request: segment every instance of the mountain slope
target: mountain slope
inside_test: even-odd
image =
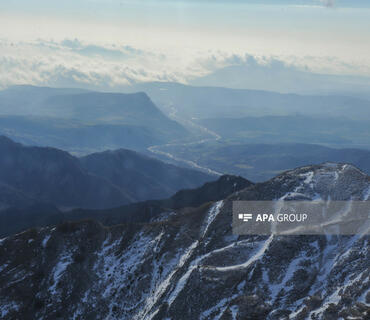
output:
[[[224,199],[233,193],[244,189],[254,184],[244,178],[233,176],[229,176],[225,175],[220,177],[218,180],[206,183],[202,186],[198,188],[181,190],[168,199],[158,200],[153,200],[126,205],[121,207],[103,210],[84,210],[78,209],[64,213],[65,221],[88,219],[93,219],[103,223],[105,225],[112,225],[126,223],[147,223],[156,218],[161,214],[165,212],[169,213],[184,208],[195,208],[203,204]]]
[[[32,147],[26,147],[0,135],[0,207],[5,208],[12,206],[22,207],[40,203],[50,203],[60,207],[108,208],[144,200],[168,198],[180,189],[197,187],[208,181],[215,179],[215,177],[198,171],[173,166],[129,150],[120,150],[97,153],[81,158],[76,158],[65,152],[54,148]]]
[[[77,119],[89,122],[117,124],[126,124],[146,126],[157,129],[163,134],[179,136],[186,134],[186,131],[177,123],[165,117],[161,111],[157,108],[146,94],[142,92],[130,94],[90,92],[79,94],[52,96],[45,100],[42,114],[55,116],[59,118],[68,118]]]
[[[169,119],[156,107],[146,94],[141,92],[129,94],[96,92],[76,89],[66,89],[44,88],[28,86],[16,86],[0,92],[0,122],[1,126],[0,133],[7,135],[20,142],[27,143],[36,143],[80,152],[85,154],[110,148],[134,148],[139,151],[155,144],[162,144],[189,136],[189,132],[176,122]]]
[[[96,124],[87,124],[75,119],[64,119],[34,116],[0,116],[0,133],[10,137],[16,141],[28,145],[51,146],[79,154],[88,154],[93,152],[106,150],[108,148],[115,149],[124,147],[139,150],[143,150],[150,146],[165,143],[167,139],[157,134],[154,129],[142,126],[131,125],[107,124],[102,123]]]
[[[337,95],[311,95],[283,94],[275,92],[258,90],[236,89],[231,89],[223,87],[190,86],[177,83],[159,82],[137,84],[128,90],[133,91],[143,91],[147,93],[156,105],[170,112],[175,110],[179,116],[191,118],[233,117],[275,115],[284,116],[295,114],[322,116],[331,117],[333,113],[338,117],[342,116],[353,119],[362,120],[370,120],[369,100]]]
[[[39,87],[28,85],[16,85],[10,87],[7,89],[0,91],[0,113],[3,114],[20,115],[29,114],[40,114],[42,106],[45,100],[51,97],[56,95],[71,94],[76,94],[85,93],[89,91],[82,89],[65,88],[61,88]]]
[[[106,226],[125,223],[146,223],[151,221],[164,212],[170,212],[174,210],[186,207],[196,207],[207,202],[220,200],[228,196],[234,192],[241,190],[253,184],[252,183],[240,177],[230,176],[222,176],[218,180],[206,183],[201,187],[194,189],[181,190],[171,197],[167,199],[159,200],[149,200],[142,202],[138,202],[110,209],[93,210],[89,209],[76,209],[69,211],[61,211],[50,205],[35,202],[26,203],[21,207],[13,202],[13,206],[6,209],[0,210],[0,238],[20,232],[30,228],[49,226],[68,221],[80,221],[86,219],[93,219],[102,223]]]
[[[121,149],[122,150],[108,151],[91,154],[79,159],[81,163],[88,171],[106,179],[110,181],[115,185],[125,190],[134,198],[138,201],[166,198],[171,196],[177,191],[186,188],[194,188],[210,180],[211,176],[194,170],[177,167],[145,156],[134,151]]]
[[[22,192],[8,185],[1,182],[0,183],[0,211],[8,208],[11,207],[17,206],[18,207],[27,207],[32,205],[37,202],[36,201],[36,200]]]
[[[246,188],[254,184],[253,183],[239,176],[223,175],[217,181],[213,182],[209,182],[198,188],[193,190],[181,190],[171,197],[166,203],[167,206],[172,208],[197,207],[207,202],[221,200],[227,198],[231,194],[235,192]]]
[[[265,183],[251,186],[225,200],[202,206],[193,210],[181,210],[174,214],[165,214],[146,224],[129,224],[106,228],[95,222],[65,223],[56,227],[30,231],[2,240],[0,246],[0,291],[0,301],[2,317],[6,319],[33,314],[35,318],[52,319],[68,315],[75,318],[146,319],[290,319],[367,319],[370,311],[369,281],[370,277],[368,241],[369,237],[362,234],[354,236],[237,236],[232,234],[231,223],[231,200],[236,199],[272,199],[294,197],[299,193],[307,198],[318,197],[346,200],[355,199],[369,200],[370,178],[352,166],[340,164],[325,164],[317,166],[300,168],[283,174]]]
[[[0,181],[16,189],[41,202],[46,202],[65,207],[74,207],[79,206],[83,207],[98,208],[114,206],[134,201],[133,199],[122,190],[112,184],[108,181],[92,174],[82,167],[78,159],[63,151],[52,148],[26,147],[3,136],[0,139]]]

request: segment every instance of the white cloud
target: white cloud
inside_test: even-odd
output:
[[[168,50],[164,52],[133,47],[123,44],[91,43],[75,39],[66,39],[61,41],[45,40],[40,39],[36,41],[13,42],[5,40],[0,40],[0,89],[15,84],[28,84],[65,87],[81,87],[104,90],[117,90],[131,83],[153,81],[170,81],[188,83],[222,68],[230,66],[254,66],[263,71],[280,70],[280,71],[305,70],[317,72],[329,72],[354,73],[359,70],[370,73],[364,66],[347,65],[334,58],[301,57],[293,56],[261,56],[218,50],[194,50],[172,51]]]
[[[106,89],[119,87],[133,82],[154,81],[185,81],[184,69],[178,68],[171,68],[162,54],[155,54],[126,46],[104,46],[97,44],[85,44],[76,39],[58,42],[50,41],[23,42],[15,43],[4,41],[0,42],[0,87],[5,87],[14,84],[22,84],[26,83],[38,85],[63,86],[79,86]]]

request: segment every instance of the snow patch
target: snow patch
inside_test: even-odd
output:
[[[11,312],[13,311],[17,312],[19,310],[19,306],[14,302],[10,302],[4,303],[2,302],[0,305],[0,312],[1,318],[3,318]]]
[[[232,320],[236,320],[237,319],[237,315],[239,310],[239,307],[236,305],[234,305],[229,308],[232,314]]]
[[[228,266],[224,267],[214,267],[212,268],[218,271],[226,271],[242,269],[249,267],[251,265],[262,257],[268,249],[271,242],[272,242],[274,235],[272,234],[268,239],[264,241],[264,242],[260,247],[255,254],[250,257],[247,261],[241,264]]]
[[[1,273],[4,269],[5,271],[5,268],[9,265],[7,264],[2,264],[4,265],[0,265],[0,271]]]
[[[134,319],[152,319],[156,313],[148,314],[154,306],[159,300],[167,290],[171,284],[171,281],[176,272],[186,263],[199,243],[198,241],[194,241],[190,247],[186,249],[184,254],[180,257],[177,265],[170,273],[156,288],[154,292],[146,301],[145,305],[142,310]],[[179,281],[174,291],[171,295],[169,299],[169,306],[171,304],[178,294],[182,289],[186,282]]]
[[[370,186],[366,189],[365,190],[363,194],[363,200],[365,201],[370,200]]]
[[[60,257],[58,262],[53,271],[53,285],[49,287],[49,290],[53,295],[56,294],[56,290],[58,282],[61,277],[66,270],[68,266],[72,261],[72,256],[70,253],[66,253],[65,255]]]
[[[203,226],[203,230],[202,237],[204,237],[205,236],[209,228],[209,227],[215,219],[220,212],[220,208],[221,209],[223,205],[223,201],[218,201],[212,206],[208,212],[208,214],[206,220],[204,228]]]
[[[45,236],[45,237],[42,242],[42,247],[45,248],[47,244],[47,243],[49,240],[51,236],[52,235],[49,235]]]
[[[228,301],[228,299],[224,298],[225,299],[220,300],[216,305],[209,309],[203,312],[200,316],[200,318],[201,320],[206,319],[210,319],[210,315],[218,310],[222,308],[225,309],[225,305]],[[217,316],[212,319],[218,319],[221,314],[223,313],[224,310],[222,310],[222,312],[218,312],[218,318]]]
[[[273,302],[276,300],[277,296],[281,290],[282,289],[287,287],[287,282],[293,277],[294,273],[301,262],[302,261],[307,258],[305,256],[301,257],[298,257],[291,261],[285,273],[285,275],[281,282],[278,284],[270,284],[268,280],[268,278],[265,270],[263,274],[264,276],[264,280],[267,284],[269,287],[270,292],[271,290],[270,301]]]
[[[303,182],[304,184],[309,185],[312,189],[313,185],[313,182],[314,172],[312,171],[302,174],[300,174],[300,177],[304,177],[306,179]]]

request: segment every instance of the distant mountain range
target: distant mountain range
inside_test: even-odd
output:
[[[221,87],[227,85],[227,87],[237,89],[246,89],[265,90],[289,93],[320,93],[325,94],[329,93],[333,94],[346,92],[350,95],[359,95],[367,93],[370,82],[370,78],[365,76],[343,75],[321,74],[304,71],[285,65],[280,61],[274,60],[271,64],[265,65],[259,64],[254,58],[250,57],[247,64],[243,64],[228,66],[217,70],[203,77],[192,79],[191,84],[198,86],[208,86]]]
[[[182,141],[190,141],[208,136],[212,130],[224,138],[246,143],[324,143],[333,147],[343,147],[370,148],[370,137],[367,129],[370,125],[370,100],[338,95],[327,96],[288,94],[264,91],[213,87],[197,87],[174,83],[155,82],[134,85],[126,89],[131,94],[95,92],[77,89],[61,89],[26,86],[16,86],[0,92],[0,133],[8,136],[16,141],[29,145],[52,146],[80,155],[111,149],[125,148],[143,152],[149,147]],[[169,120],[168,115],[178,121]]]
[[[340,95],[311,95],[285,94],[274,92],[258,90],[238,89],[233,89],[221,87],[190,86],[177,83],[154,82],[134,85],[126,90],[134,92],[143,91],[147,93],[158,107],[160,107],[167,112],[175,111],[179,118],[183,117],[192,118],[217,118],[276,115],[275,116],[301,115],[324,117],[342,117],[359,120],[370,120],[370,100]]]
[[[0,207],[4,208],[12,206],[22,207],[41,202],[54,204],[59,207],[107,208],[144,200],[169,197],[180,189],[196,187],[215,178],[209,175],[189,169],[179,168],[131,151],[125,150],[110,151],[99,154],[93,154],[80,159],[73,156],[66,152],[54,148],[34,147],[26,147],[3,136],[0,139]]]
[[[366,150],[351,148],[336,149],[314,144],[281,143],[269,144],[251,143],[247,144],[237,143],[228,143],[224,141],[220,141],[212,143],[174,146],[161,148],[166,152],[170,152],[179,158],[183,158],[189,160],[194,161],[200,165],[222,173],[242,176],[255,182],[265,181],[282,172],[296,167],[311,164],[317,164],[328,161],[353,164],[368,174],[370,174],[370,150]],[[230,131],[234,126],[228,126]],[[287,129],[281,128],[282,132]],[[239,128],[235,124],[236,130]],[[252,121],[250,121],[252,127]]]
[[[108,149],[127,148],[142,150],[152,145],[164,143],[189,136],[189,132],[176,122],[169,119],[156,107],[145,93],[122,94],[118,93],[104,93],[75,89],[57,89],[44,87],[16,86],[0,92],[0,132],[22,143],[57,147],[85,154]]]
[[[95,221],[68,222],[45,228],[32,229],[0,240],[0,308],[2,319],[27,318],[59,319],[65,316],[89,319],[150,319],[154,320],[167,319],[185,320],[192,319],[251,319],[368,319],[370,314],[369,275],[370,271],[368,241],[369,224],[363,225],[357,234],[352,236],[322,235],[292,236],[261,235],[239,236],[232,232],[232,200],[305,200],[320,199],[369,201],[370,177],[353,166],[345,164],[326,163],[321,165],[307,166],[286,172],[264,183],[250,184],[242,190],[238,190],[222,200],[204,204],[196,208],[182,208],[175,210],[158,210],[146,223],[126,223],[106,228]]]

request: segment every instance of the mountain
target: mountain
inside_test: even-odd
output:
[[[159,200],[149,200],[126,205],[115,208],[98,210],[84,209],[75,209],[68,211],[60,211],[54,206],[35,202],[21,207],[15,205],[0,211],[0,238],[20,232],[30,228],[49,226],[69,221],[79,221],[89,219],[93,219],[102,223],[106,226],[125,223],[145,223],[149,222],[159,214],[187,207],[197,207],[202,204],[213,201],[217,201],[227,197],[234,192],[241,190],[251,185],[251,182],[240,177],[230,176],[220,176],[218,180],[206,183],[201,187],[193,189],[180,190],[170,198]]]
[[[128,150],[120,150],[93,154],[79,159],[66,152],[54,148],[34,147],[26,147],[3,136],[0,139],[0,205],[4,208],[12,206],[27,206],[38,203],[49,203],[61,207],[106,208],[144,200],[169,197],[180,189],[197,187],[207,181],[212,180],[213,176],[193,170],[176,167]]]
[[[139,123],[143,125],[153,126],[163,124],[162,130],[168,130],[173,129],[174,132],[182,128],[177,123],[172,121],[165,117],[161,111],[155,106],[147,95],[143,92],[128,94],[114,93],[90,92],[87,93],[51,96],[44,101],[43,106],[42,115],[46,115],[55,116],[59,118],[77,119],[89,122],[100,122],[122,124],[135,124]]]
[[[241,89],[267,90],[272,91],[289,93],[293,92],[298,93],[324,93],[347,92],[353,95],[359,95],[367,93],[370,81],[369,77],[348,75],[339,75],[321,74],[298,70],[297,68],[285,66],[281,61],[274,61],[268,65],[262,65],[250,56],[246,65],[234,65],[225,67],[217,70],[203,77],[192,79],[191,84],[198,86],[211,86],[222,87],[226,83],[229,88]]]
[[[194,161],[200,165],[219,172],[242,176],[256,182],[266,181],[277,174],[290,169],[308,164],[319,164],[326,161],[350,163],[358,167],[366,173],[370,175],[370,150],[366,150],[351,148],[336,149],[314,144],[282,143],[271,144],[272,140],[265,144],[257,143],[228,143],[224,141],[219,141],[215,143],[186,145],[162,148],[163,151],[169,152],[179,158]]]
[[[83,89],[65,88],[61,88],[39,87],[28,85],[15,85],[17,86],[12,86],[7,89],[0,91],[0,113],[12,115],[37,114],[41,113],[41,109],[45,100],[53,96],[57,96],[64,95],[85,93],[89,91]]]
[[[91,319],[103,318],[118,319],[339,319],[366,319],[370,316],[369,275],[369,236],[363,233],[352,236],[268,236],[238,236],[233,234],[231,224],[232,216],[231,201],[236,200],[263,199],[322,199],[345,200],[356,199],[369,200],[370,178],[352,165],[328,163],[320,165],[303,167],[283,173],[267,182],[250,186],[223,200],[157,216],[149,223],[116,225],[108,228],[92,221],[66,223],[42,229],[33,229],[2,240],[0,246],[0,296],[2,319],[25,318],[30,317],[48,319],[68,317]]]
[[[189,136],[189,132],[176,122],[169,119],[157,108],[145,93],[122,94],[118,93],[107,93],[70,89],[43,88],[28,86],[17,86],[0,92],[0,133],[7,135],[19,142],[57,147],[86,154],[92,151],[100,151],[107,148],[134,148],[141,151],[152,145],[166,143]]]
[[[130,125],[92,124],[91,125],[82,123],[79,120],[32,116],[0,116],[0,133],[6,135],[19,142],[29,145],[48,146],[52,146],[78,154],[88,154],[93,152],[106,150],[107,148],[114,149],[125,147],[140,150],[146,150],[147,147],[154,145],[161,144],[168,141],[167,139],[158,135],[151,129],[146,127]]]
[[[212,176],[195,170],[177,167],[146,156],[130,150],[121,149],[119,150],[90,154],[79,159],[84,168],[96,175],[105,178],[120,188],[127,191],[130,196],[138,201],[153,199],[160,199],[172,196],[176,191],[187,188],[193,188],[201,185],[207,181],[211,180]]]
[[[32,205],[36,203],[36,200],[24,193],[8,185],[1,182],[0,183],[0,210],[2,210],[11,207],[27,207]]]
[[[180,190],[170,198],[159,200],[153,200],[126,205],[116,208],[101,210],[95,210],[77,209],[64,213],[65,221],[76,221],[84,219],[94,219],[106,225],[112,225],[126,223],[145,223],[149,222],[163,212],[172,212],[175,210],[186,208],[195,208],[203,204],[224,199],[233,193],[242,190],[254,184],[243,178],[235,176],[225,175],[215,181],[209,182],[198,188]]]
[[[239,190],[241,190],[253,185],[253,183],[239,176],[223,175],[217,181],[213,182],[209,182],[200,187],[196,189],[190,190],[180,190],[174,195],[165,203],[168,207],[173,208],[196,207],[207,202],[221,200],[227,198],[231,194]]]
[[[275,92],[258,90],[238,89],[233,89],[222,87],[206,87],[190,86],[177,83],[158,82],[140,84],[134,85],[126,91],[143,91],[147,93],[154,102],[157,105],[168,113],[175,113],[179,118],[183,117],[192,118],[217,118],[276,115],[274,116],[286,116],[294,114],[325,117],[330,117],[334,114],[338,117],[344,117],[359,120],[370,120],[370,100],[348,96],[334,95],[313,95],[283,94]]]
[[[0,210],[0,238],[18,233],[31,228],[47,226],[58,224],[66,221],[64,218],[64,212],[59,210],[58,208],[51,204],[36,202],[27,206],[19,206],[19,204]]]
[[[0,139],[0,181],[23,193],[32,198],[36,199],[40,202],[52,203],[61,207],[74,207],[79,206],[93,208],[111,207],[135,201],[131,197],[122,190],[105,179],[92,174],[82,167],[78,159],[63,151],[53,148],[27,147],[14,142],[3,136]]]

